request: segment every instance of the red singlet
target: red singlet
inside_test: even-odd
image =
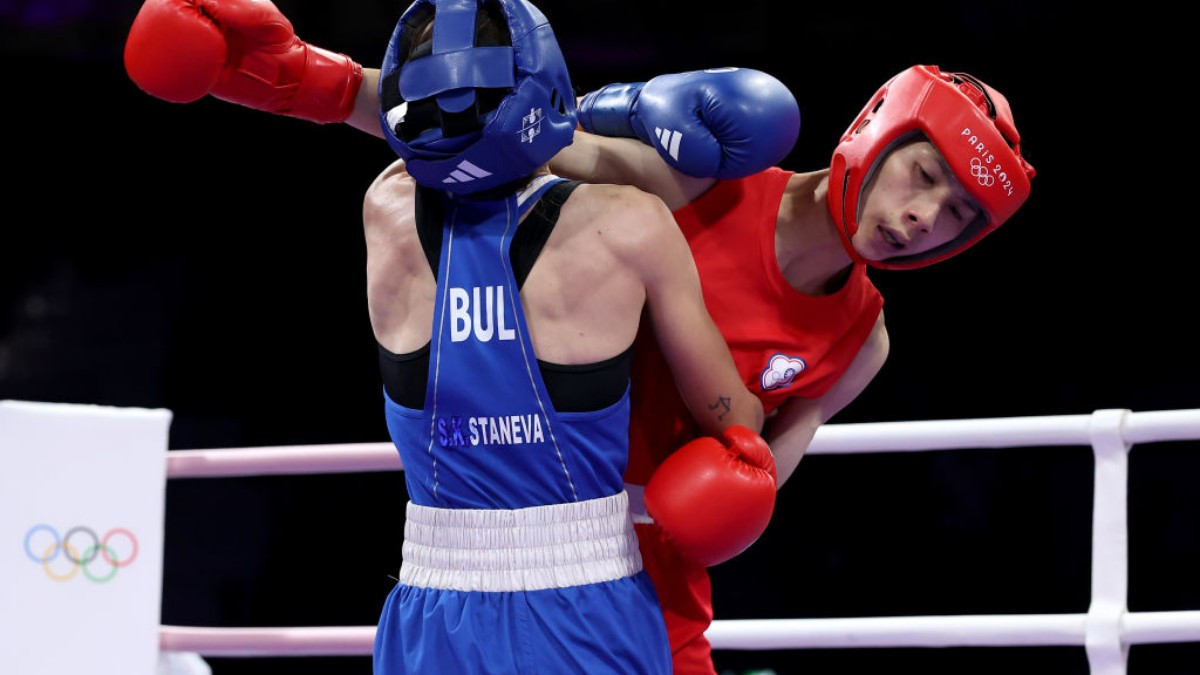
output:
[[[772,168],[743,179],[718,182],[702,196],[674,213],[697,265],[707,309],[726,340],[744,383],[761,401],[768,415],[790,397],[819,398],[842,376],[872,330],[884,301],[867,277],[865,266],[856,263],[846,284],[832,295],[814,297],[793,290],[780,271],[775,252],[776,223],[783,194],[792,172]],[[630,457],[625,481],[644,486],[655,467],[673,450],[701,434],[676,389],[670,370],[659,350],[648,321],[644,320],[636,342],[632,380]],[[706,568],[691,566],[677,556],[653,525],[637,525],[644,562],[662,602],[677,673],[714,673],[710,646],[703,634],[712,620],[711,589]]]

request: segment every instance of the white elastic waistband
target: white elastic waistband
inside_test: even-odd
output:
[[[629,511],[628,495],[624,491],[609,497],[585,501],[512,510],[444,509],[408,504],[399,582],[410,586],[465,591],[507,592],[560,588],[610,581],[630,576],[642,570],[642,562]]]

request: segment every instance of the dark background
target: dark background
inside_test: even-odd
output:
[[[4,222],[0,256],[0,398],[167,408],[174,412],[170,447],[184,449],[387,440],[373,343],[365,305],[361,197],[369,181],[394,157],[384,143],[340,124],[323,127],[213,100],[178,106],[146,96],[125,76],[121,59],[124,36],[141,3],[94,0],[0,0],[0,57],[4,64]],[[544,1],[542,7],[553,22],[580,94],[612,81],[638,81],[666,72],[729,65],[766,69],[793,89],[802,112],[802,136],[783,166],[800,171],[826,167],[838,135],[884,79],[917,62],[971,72],[1007,94],[1038,177],[1026,207],[986,241],[953,260],[922,270],[872,274],[886,301],[893,353],[876,381],[833,422],[1087,414],[1098,409],[1164,410],[1200,407],[1194,333],[1196,228],[1193,113],[1185,104],[1195,77],[1158,49],[1177,42],[1171,17],[1129,11],[1081,16],[1062,2],[859,4],[745,0],[701,11],[689,3]],[[784,490],[768,534],[742,556],[712,570],[718,619],[998,613],[1083,613],[1089,604],[1092,460],[1089,448],[1025,449],[807,458]],[[398,564],[405,492],[401,473],[175,481],[169,484],[162,621],[167,624],[221,626],[374,625]],[[1131,611],[1200,610],[1199,443],[1166,443],[1136,447],[1130,460]],[[719,671],[772,668],[781,673],[1088,673],[1084,649],[1064,648],[724,651],[715,654]],[[277,1],[302,38],[376,67],[404,2]],[[216,673],[367,673],[367,659],[209,659]],[[1200,644],[1133,646],[1130,674],[1200,673]]]

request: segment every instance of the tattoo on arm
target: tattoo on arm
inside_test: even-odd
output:
[[[715,403],[707,407],[711,410],[715,410],[722,409],[717,415],[719,420],[723,419],[724,415],[731,411],[731,397],[718,397]]]

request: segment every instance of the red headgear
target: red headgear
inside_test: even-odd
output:
[[[1000,93],[967,73],[944,73],[936,66],[914,66],[893,77],[879,89],[847,130],[834,152],[828,192],[829,208],[848,252],[855,261],[886,269],[907,269],[933,264],[966,249],[1012,216],[1027,199],[1035,169],[1021,157],[1019,136],[1007,100]],[[863,190],[891,149],[921,133],[936,147],[959,182],[982,208],[980,215],[955,239],[924,253],[898,256],[879,261],[866,261],[854,250],[851,239],[857,230]]]

